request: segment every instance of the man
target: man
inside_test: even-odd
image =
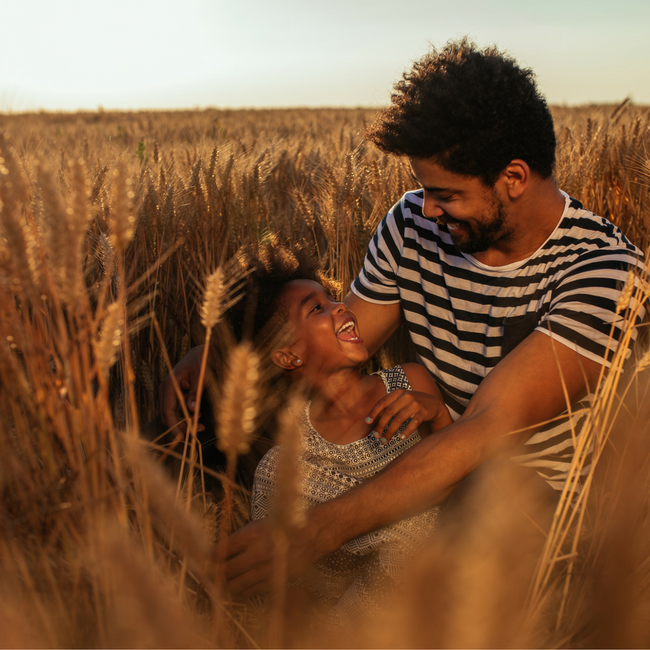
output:
[[[610,356],[622,321],[615,307],[630,267],[640,266],[641,254],[614,225],[588,212],[558,189],[552,177],[555,149],[553,123],[548,107],[534,85],[533,75],[493,48],[482,50],[463,39],[425,57],[396,85],[391,104],[369,131],[369,138],[384,151],[408,157],[421,190],[407,193],[380,224],[346,302],[355,313],[367,348],[372,354],[405,319],[420,360],[437,380],[455,422],[403,455],[373,479],[342,496],[308,511],[307,525],[292,537],[290,554],[295,572],[355,537],[422,511],[446,499],[461,480],[494,456],[506,453],[519,463],[534,470],[556,489],[561,489],[575,448],[568,416],[541,427],[586,396]],[[270,588],[272,546],[269,527],[264,521],[248,525],[229,540],[226,574],[232,591],[248,595]],[[376,431],[383,431],[400,404],[388,396],[368,415]],[[173,424],[175,400],[166,387],[167,424]],[[186,382],[191,373],[181,367],[175,372]],[[384,435],[388,440],[399,425],[395,421]]]

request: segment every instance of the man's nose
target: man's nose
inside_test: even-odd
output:
[[[444,211],[438,204],[434,196],[430,192],[429,194],[425,189],[424,193],[422,210],[424,217],[434,219],[443,215]]]

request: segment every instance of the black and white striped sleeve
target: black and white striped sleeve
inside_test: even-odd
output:
[[[404,222],[401,202],[393,207],[379,225],[369,245],[361,271],[353,283],[351,288],[354,293],[368,302],[389,304],[400,302],[400,295],[397,280],[397,275],[403,248],[403,230]]]
[[[536,328],[586,357],[608,366],[624,327],[624,311],[617,312],[617,305],[631,269],[637,269],[639,273],[643,272],[643,264],[639,257],[625,250],[600,249],[577,261],[564,276],[555,289],[549,311]],[[636,325],[644,318],[645,310],[640,308]]]

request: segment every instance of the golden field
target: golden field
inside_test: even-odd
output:
[[[221,646],[320,645],[328,642],[317,615],[302,611],[286,618],[273,601],[232,602],[220,583],[210,546],[222,531],[245,521],[245,492],[226,489],[227,507],[222,507],[221,475],[204,466],[194,434],[168,454],[182,464],[181,472],[168,473],[139,430],[157,414],[157,384],[188,349],[206,340],[201,310],[207,276],[234,255],[241,245],[276,234],[281,239],[307,239],[344,292],[360,267],[368,240],[388,208],[414,184],[406,161],[383,155],[364,142],[362,132],[375,113],[365,108],[0,115],[0,383],[0,644],[11,646]],[[596,461],[575,510],[563,499],[542,546],[516,527],[506,507],[486,487],[470,534],[422,551],[421,563],[403,594],[395,594],[385,625],[360,631],[347,644],[394,646],[647,646],[650,642],[650,363],[644,335],[628,363],[623,352],[632,344],[629,327],[612,366],[596,390],[584,439],[593,443]],[[558,137],[557,184],[597,213],[612,220],[644,251],[650,242],[650,108],[627,105],[553,109]],[[406,360],[410,350],[398,336],[377,358],[374,365]],[[262,407],[255,420],[261,438],[269,421]],[[638,300],[619,305],[630,322]],[[588,450],[576,453],[576,476]],[[640,291],[650,291],[646,277]]]

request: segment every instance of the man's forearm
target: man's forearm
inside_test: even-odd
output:
[[[489,432],[490,424],[484,416],[458,421],[445,429],[430,436],[391,463],[388,467],[371,480],[336,499],[322,504],[309,511],[306,527],[313,544],[313,560],[337,549],[346,541],[419,513],[444,501],[462,479],[484,462],[496,454],[504,443],[504,436],[499,437],[496,424],[493,432]]]
[[[480,465],[504,450],[520,443],[526,435],[531,435],[538,424],[556,416],[584,396],[595,383],[600,372],[600,364],[580,357],[568,347],[556,343],[543,333],[534,332],[494,368],[482,382],[461,418],[449,426],[430,436],[391,463],[385,470],[368,482],[333,501],[318,506],[308,514],[309,525],[313,525],[319,538],[311,537],[320,555],[335,549],[348,540],[422,511],[443,501],[461,480]],[[519,430],[518,436],[509,434]]]
[[[556,416],[583,397],[599,376],[600,365],[577,355],[575,351],[554,341],[543,333],[534,332],[504,359],[485,377],[459,420],[426,438],[399,457],[374,478],[337,499],[321,504],[307,513],[307,525],[291,535],[290,564],[292,575],[298,575],[320,557],[337,549],[348,540],[421,512],[445,500],[458,483],[481,464],[521,442],[537,428],[538,424]],[[268,521],[258,521],[245,527],[229,539],[229,557],[226,568],[227,583],[236,592],[247,596],[270,589],[273,558],[272,529]]]

